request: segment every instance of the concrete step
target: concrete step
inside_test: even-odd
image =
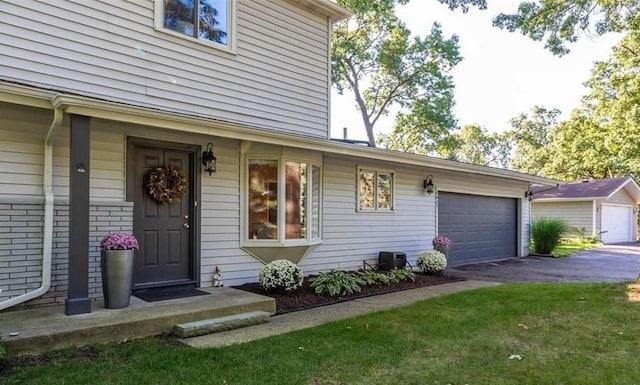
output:
[[[35,309],[2,311],[0,315],[0,333],[2,337],[1,344],[5,347],[8,356],[35,354],[61,348],[82,346],[97,343],[114,342],[162,334],[168,334],[174,331],[175,325],[195,321],[258,311],[275,314],[275,299],[244,291],[227,287],[199,289],[211,293],[201,296],[147,303],[135,297],[131,297],[131,306],[124,309],[105,309],[101,300],[92,303],[92,313],[70,316],[64,315],[64,306],[44,307]]]
[[[221,317],[195,321],[176,325],[173,333],[180,338],[185,338],[198,336],[254,325],[268,322],[271,314],[264,311],[254,311]]]

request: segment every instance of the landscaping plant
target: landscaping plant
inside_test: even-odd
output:
[[[398,283],[402,281],[415,281],[415,274],[412,270],[404,268],[395,268],[388,272],[372,270],[361,270],[356,273],[359,278],[364,282],[364,285],[388,285]]]
[[[0,359],[1,361],[5,354],[6,353],[4,348],[1,343],[0,345]],[[2,339],[2,333],[0,333],[0,342]]]
[[[434,250],[430,250],[420,254],[417,258],[416,263],[424,272],[429,273],[436,273],[442,271],[446,268],[447,264],[447,260],[445,255],[438,251]]]
[[[390,278],[391,276],[391,281],[397,283],[403,281],[415,281],[416,277],[415,278],[415,273],[411,270],[407,268],[401,268],[397,269],[392,269],[389,273]]]
[[[555,218],[540,217],[533,220],[530,226],[530,236],[531,236],[533,252],[537,254],[550,255],[555,247],[559,244],[562,234],[568,231],[569,227],[567,223],[561,219]]]
[[[314,287],[317,294],[327,294],[331,296],[337,296],[351,294],[361,291],[361,286],[367,283],[359,276],[342,271],[333,269],[328,272],[323,272],[313,279],[311,286]]]
[[[269,263],[259,272],[259,284],[266,290],[279,290],[294,291],[302,286],[304,272],[294,263],[287,260],[281,259]]]
[[[363,281],[365,285],[390,285],[391,283],[390,279],[390,275],[385,273],[385,272],[373,270],[361,270],[356,273]]]

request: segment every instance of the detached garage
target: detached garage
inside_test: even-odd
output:
[[[572,228],[584,229],[588,236],[593,236],[599,239],[604,243],[632,242],[637,240],[637,207],[640,202],[640,188],[631,177],[602,179],[590,179],[554,186],[548,186],[536,185],[532,186],[532,218],[545,217],[555,217],[564,219]]]

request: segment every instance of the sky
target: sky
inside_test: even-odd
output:
[[[578,42],[569,46],[572,52],[562,57],[555,56],[545,49],[543,42],[535,42],[517,32],[511,33],[492,26],[492,18],[501,12],[508,13],[515,10],[520,1],[512,0],[489,0],[489,9],[482,11],[471,8],[467,14],[460,10],[452,11],[435,0],[411,0],[408,5],[397,8],[397,14],[414,34],[424,36],[429,32],[434,21],[441,22],[446,37],[455,34],[459,36],[460,55],[464,58],[453,70],[456,104],[453,110],[459,125],[478,124],[492,131],[502,131],[510,129],[509,120],[523,113],[528,113],[535,105],[561,109],[562,118],[567,118],[575,107],[579,107],[581,97],[589,91],[582,84],[589,79],[594,61],[608,60],[612,46],[618,42],[621,36],[613,34],[602,36],[582,36]],[[332,90],[332,102],[331,137],[343,137],[343,127],[347,127],[349,139],[366,139],[366,133],[352,95],[346,90],[343,96]],[[390,132],[394,118],[390,115],[376,124],[375,132]]]

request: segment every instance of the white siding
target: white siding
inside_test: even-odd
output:
[[[323,164],[322,223],[323,242],[311,250],[300,263],[307,274],[332,268],[355,269],[362,267],[364,261],[372,265],[376,265],[379,251],[398,251],[407,253],[409,261],[415,266],[415,258],[420,252],[431,249],[431,240],[436,234],[436,195],[429,196],[423,191],[422,182],[431,171],[419,167],[334,155],[325,155]],[[225,285],[256,281],[262,264],[240,248],[240,145],[239,141],[196,134],[192,134],[97,119],[91,119],[91,139],[90,192],[92,201],[121,202],[126,200],[126,136],[181,143],[203,145],[210,141],[214,143],[218,163],[217,172],[210,176],[204,173],[200,175],[202,188],[198,206],[201,213],[201,281],[203,286],[210,286],[214,269],[217,265],[223,271]],[[41,198],[42,144],[44,133],[50,124],[51,112],[32,108],[16,107],[2,110],[2,130],[21,143],[14,146],[3,145],[0,156],[10,161],[0,161],[0,167],[19,170],[28,165],[28,161],[34,164],[32,171],[25,173],[13,188],[21,194]],[[395,172],[395,211],[374,213],[356,211],[356,166]],[[526,183],[452,172],[434,172],[434,182],[439,190],[520,198],[526,188]],[[69,154],[68,123],[66,120],[56,139],[54,153],[54,188],[57,200],[68,196]],[[4,189],[0,193],[0,201],[12,195]],[[0,181],[11,177],[10,172],[3,172]],[[524,218],[529,217],[524,204],[521,214]],[[256,152],[261,148],[259,144],[254,144]],[[16,129],[5,130],[6,125]],[[20,129],[21,136],[14,133]],[[527,228],[523,220],[523,231]]]
[[[395,251],[407,253],[408,261],[415,266],[415,257],[421,252],[432,248],[431,240],[435,235],[436,214],[435,207],[435,198],[424,193],[422,187],[422,179],[414,175],[420,174],[418,169],[378,162],[359,162],[355,159],[325,156],[323,173],[323,242],[301,261],[301,266],[305,272],[310,273],[333,268],[354,270],[363,267],[364,260],[375,267],[379,251]],[[356,212],[356,166],[364,166],[371,169],[395,170],[395,212]]]
[[[23,198],[42,198],[43,192],[42,186],[44,141],[46,132],[51,122],[53,115],[51,111],[8,104],[0,103],[0,197]]]
[[[12,0],[0,2],[0,78],[73,93],[131,104],[213,118],[266,129],[324,137],[328,137],[328,20],[283,1],[257,0],[238,0],[237,55],[154,30],[154,4],[153,0],[73,1]]]
[[[619,204],[624,205],[635,206],[635,203],[632,197],[628,194],[624,188],[623,188],[612,196],[612,197],[602,202],[610,204]]]
[[[574,227],[579,229],[584,228],[587,232],[587,236],[591,236],[593,229],[593,201],[567,202],[540,202],[532,201],[532,219],[543,217],[559,218],[563,219],[568,223],[570,227]]]

